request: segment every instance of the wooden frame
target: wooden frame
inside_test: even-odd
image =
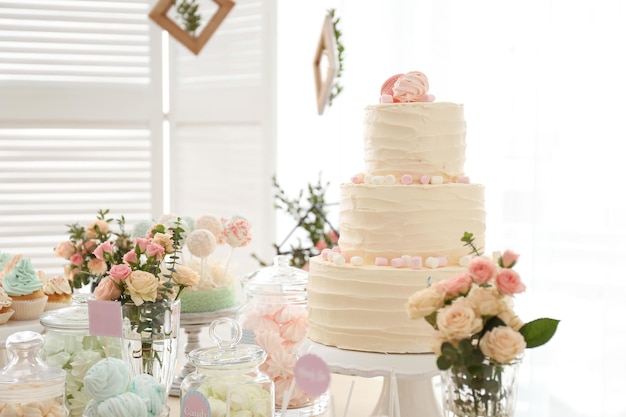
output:
[[[314,62],[314,73],[318,114],[322,115],[325,107],[328,103],[331,93],[332,87],[338,68],[337,48],[336,41],[332,19],[331,15],[326,15],[323,24],[322,29],[315,55]],[[320,66],[321,60],[325,53],[328,60],[328,67],[325,79],[322,81]]]
[[[167,14],[170,8],[175,5],[175,0],[159,0],[149,14],[150,19],[160,26],[197,56],[199,53],[223,21],[235,4],[232,0],[211,0],[219,6],[217,10],[197,37],[193,36],[168,17]]]

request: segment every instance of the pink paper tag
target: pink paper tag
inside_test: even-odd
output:
[[[197,391],[189,391],[180,402],[180,417],[211,417],[212,413],[211,410],[210,405],[204,395]]]
[[[330,372],[328,366],[322,359],[315,355],[311,354],[306,354],[297,360],[294,370],[294,375],[297,385],[301,389],[307,394],[314,397],[320,396],[327,391],[330,383]]]
[[[118,337],[122,337],[122,322],[121,303],[117,301],[89,300],[88,302],[89,334],[97,336]]]

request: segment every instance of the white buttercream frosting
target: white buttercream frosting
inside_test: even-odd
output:
[[[43,289],[44,293],[49,295],[54,294],[71,294],[72,290],[67,279],[64,277],[52,277],[54,278],[44,280]]]
[[[376,257],[384,257],[390,260],[405,255],[428,257],[445,256],[450,265],[457,265],[460,258],[468,254],[468,248],[464,246],[460,239],[466,230],[474,233],[477,246],[484,247],[485,239],[486,217],[484,202],[484,186],[477,184],[450,184],[427,184],[395,185],[341,184],[340,191],[339,225],[340,231],[339,245],[343,254],[362,257],[366,264],[373,264]]]
[[[398,178],[405,174],[418,178],[423,175],[431,176],[435,175],[442,176],[446,183],[464,175],[466,125],[464,117],[463,105],[444,102],[431,102],[429,103],[398,103],[373,105],[366,107],[364,125],[364,154],[366,174],[377,175],[393,174]]]

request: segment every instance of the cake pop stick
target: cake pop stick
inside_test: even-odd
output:
[[[286,390],[283,396],[282,406],[281,411],[281,415],[285,415],[288,405],[296,385],[296,380],[297,379],[293,378],[290,385],[288,390]]]

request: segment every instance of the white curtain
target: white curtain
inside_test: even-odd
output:
[[[626,3],[620,0],[531,0],[527,1],[401,0],[361,0],[289,2],[279,1],[278,44],[278,178],[291,190],[301,188],[321,171],[331,183],[330,200],[340,184],[362,169],[362,107],[378,101],[380,84],[393,74],[415,70],[426,72],[436,99],[465,103],[468,145],[466,171],[472,181],[487,186],[488,250],[512,249],[522,254],[518,268],[529,289],[515,301],[519,312],[527,321],[544,315],[562,320],[555,338],[547,345],[528,351],[521,370],[517,417],[603,417],[626,416],[626,403],[620,393],[626,364],[626,304],[623,299],[626,282],[621,261],[626,259],[626,205],[624,197],[626,120]],[[325,10],[334,6],[340,16],[345,48],[345,71],[341,81],[345,89],[323,116],[316,116],[312,62]]]

